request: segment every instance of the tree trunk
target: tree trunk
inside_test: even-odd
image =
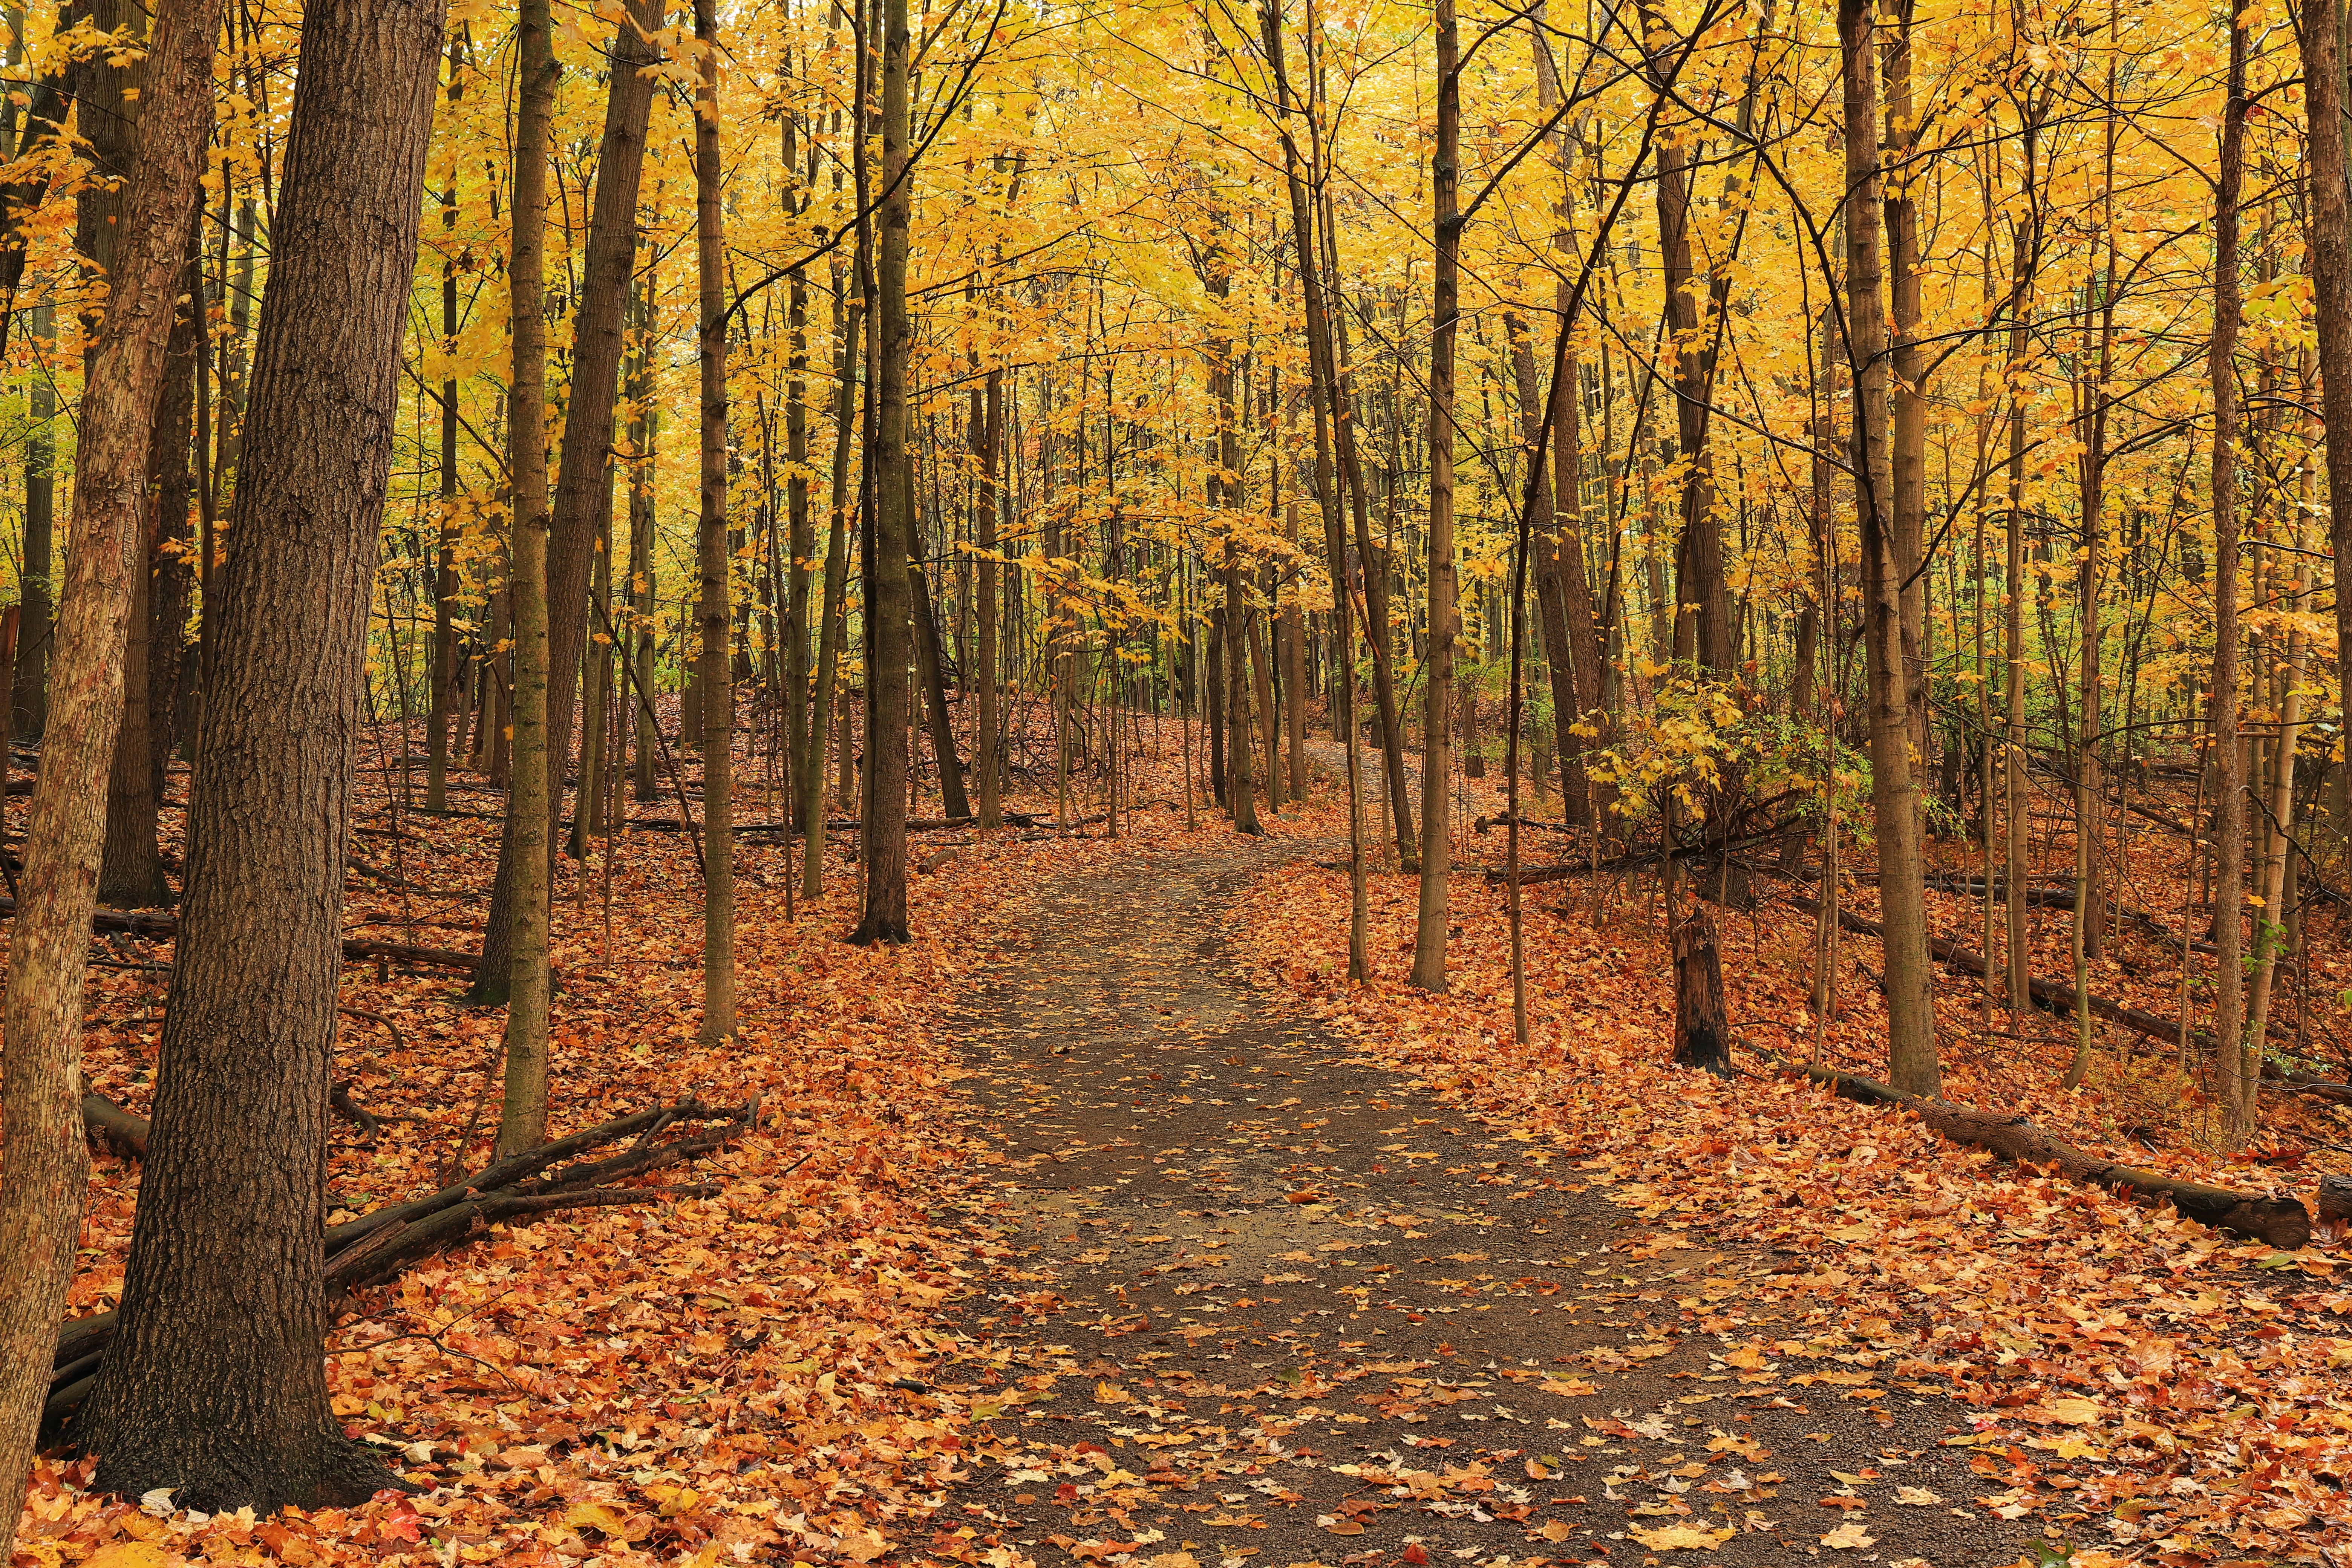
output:
[[[883,0],[882,123],[884,186],[877,272],[876,501],[866,574],[873,658],[868,668],[870,728],[866,739],[866,908],[852,940],[862,942],[908,941],[906,829],[907,771],[911,716],[908,640],[910,617],[908,564],[912,552],[913,478],[907,402],[913,339],[905,290],[911,216],[909,39],[907,0]]]
[[[960,760],[956,752],[952,722],[947,700],[940,639],[926,574],[919,562],[909,562],[909,589],[916,648],[926,708],[926,723],[932,739],[934,758],[940,773],[943,815],[950,818],[968,818],[971,814]]]
[[[439,413],[438,492],[440,498],[430,694],[427,728],[427,784],[425,809],[437,812],[446,809],[451,719],[464,722],[457,709],[461,696],[453,602],[460,585],[456,555],[460,529],[456,506],[458,485],[459,382],[453,377],[441,382],[437,401]],[[454,355],[461,321],[457,265],[453,255],[442,263],[440,347]],[[464,56],[461,37],[448,45],[446,97],[453,107],[462,99]],[[454,232],[458,219],[457,191],[454,177],[440,195],[441,218],[445,239]]]
[[[803,848],[803,894],[813,900],[822,895],[825,741],[833,727],[841,649],[845,631],[850,458],[855,429],[856,386],[862,305],[844,302],[844,289],[837,276],[833,291],[841,352],[836,369],[835,429],[829,496],[829,518],[817,668],[812,698],[811,748],[803,763],[802,816],[806,826]],[[843,736],[836,752],[845,775],[848,766],[845,710],[841,721]]]
[[[1885,922],[1889,1077],[1905,1092],[1931,1095],[1938,1091],[1931,973],[1927,955],[1920,816],[1914,775],[1902,629],[1902,569],[1891,519],[1892,476],[1887,427],[1887,344],[1879,241],[1879,174],[1874,15],[1869,0],[1840,0],[1839,28],[1843,56],[1845,169],[1850,197],[1847,222],[1847,356],[1853,384],[1852,455],[1860,511],[1873,804],[1878,837],[1878,879]]]
[[[485,975],[501,977],[507,1009],[502,1104],[497,1152],[509,1156],[544,1142],[549,1104],[550,931],[553,803],[561,797],[562,762],[550,745],[549,504],[547,458],[545,262],[547,172],[560,68],[553,55],[550,0],[520,0],[517,23],[518,102],[510,208],[512,237],[509,273],[511,351],[509,439],[513,527],[509,594],[513,648],[511,771],[501,843],[501,884],[508,893],[504,911],[494,889],[475,992]]]
[[[2347,212],[2344,41],[2336,4],[2305,2],[2295,8],[2308,129],[2305,185],[2309,209],[2305,226],[2307,270],[2312,280],[2320,373],[2330,509],[2330,540],[2336,584],[2352,584],[2352,212]],[[2335,595],[2338,670],[2352,670],[2352,592]],[[2217,223],[2225,205],[2233,236],[2237,227],[2234,195],[2217,199]]]
[[[698,538],[701,702],[704,798],[703,870],[703,1012],[698,1039],[714,1046],[736,1035],[731,788],[734,695],[730,652],[730,554],[727,514],[728,446],[727,268],[723,218],[718,94],[719,50],[716,0],[694,0],[695,36],[700,47],[694,163],[697,198],[700,465]]]
[[[2024,606],[2031,587],[2025,573],[2025,403],[2014,380],[2008,425],[2008,511],[2005,531],[2003,632],[2005,695],[2003,732],[2006,830],[2005,976],[2011,1013],[2021,1014],[2028,1008],[2028,933],[2024,889],[2028,877],[2029,815]],[[2033,222],[2017,221],[2013,234],[2011,318],[2008,361],[2011,378],[2022,376],[2031,342],[2032,274],[2039,253],[2038,203]],[[2039,121],[2029,109],[2021,134],[2024,188],[2032,189]]]
[[[1927,488],[1926,439],[1927,403],[1922,384],[1928,372],[1927,352],[1920,337],[1924,316],[1920,230],[1911,165],[1920,130],[1912,98],[1912,26],[1916,0],[1900,0],[1893,8],[1894,33],[1885,41],[1885,146],[1896,166],[1883,180],[1883,211],[1892,310],[1890,407],[1890,496],[1894,555],[1902,579],[1903,677],[1912,747],[1921,768],[1927,761],[1927,697],[1925,636],[1927,574],[1921,569],[1926,543]]]
[[[144,121],[139,155],[125,188],[108,307],[95,340],[79,417],[72,551],[53,635],[45,745],[27,812],[18,913],[10,945],[0,1071],[0,1121],[6,1127],[5,1163],[0,1165],[0,1257],[9,1260],[11,1289],[0,1302],[0,1560],[5,1560],[19,1514],[82,1216],[87,1160],[79,1110],[81,996],[99,868],[104,788],[123,710],[122,652],[140,554],[149,440],[212,112],[212,59],[222,0],[162,0],[145,62]]]
[[[526,513],[522,469],[514,471],[517,577],[526,551],[546,556],[532,613],[544,628],[527,626],[520,594],[514,605],[518,685],[513,729],[519,749],[526,727],[520,661],[533,637],[545,636],[546,659],[528,677],[546,684],[541,738],[547,756],[546,825],[534,840],[551,858],[569,762],[595,540],[609,497],[609,468],[628,288],[635,253],[637,193],[653,83],[642,69],[658,58],[647,36],[661,26],[664,0],[638,0],[619,23],[573,339],[562,447],[551,512],[543,494],[530,504],[539,539],[522,539]],[[516,856],[524,837],[511,819],[504,835],[485,930],[483,973],[472,989],[475,1000],[494,1000],[483,980],[507,974],[524,914]],[[545,474],[543,320],[539,348],[541,424],[509,431],[515,452],[531,447],[530,468]],[[525,169],[518,153],[513,197],[518,226],[530,180],[544,214],[545,173]],[[552,870],[541,872],[535,885],[545,894]],[[543,237],[531,242],[543,259]]]
[[[631,710],[635,716],[633,792],[637,802],[649,802],[658,797],[656,761],[659,751],[658,721],[653,703],[655,685],[656,580],[653,550],[655,529],[655,449],[658,439],[659,416],[652,401],[656,283],[651,267],[637,298],[641,342],[633,372],[631,448],[629,488],[630,546],[628,603],[632,616],[623,655],[633,666]]]
[[[47,673],[53,660],[54,604],[52,572],[55,492],[53,422],[56,412],[56,390],[48,375],[35,375],[30,389],[25,471],[25,507],[19,574],[21,616],[17,658],[11,683],[12,733],[37,738],[44,732],[47,715]],[[29,312],[28,331],[37,343],[47,343],[52,336],[52,307],[43,303]]]
[[[1690,914],[1675,927],[1672,944],[1675,985],[1675,1035],[1672,1059],[1676,1066],[1703,1068],[1722,1078],[1733,1077],[1729,1053],[1731,1035],[1721,974],[1718,944],[1711,913],[1706,902],[1694,900]]]
[[[1435,251],[1427,426],[1430,497],[1426,530],[1428,647],[1423,667],[1424,695],[1419,882],[1412,984],[1429,992],[1446,989],[1447,889],[1450,847],[1449,773],[1451,707],[1458,618],[1454,533],[1454,358],[1459,322],[1458,298],[1461,226],[1456,212],[1460,131],[1460,63],[1454,0],[1436,0],[1436,144],[1431,171]]]
[[[152,1128],[117,1331],[80,1420],[79,1440],[100,1456],[100,1487],[135,1497],[168,1486],[178,1506],[213,1510],[355,1504],[394,1480],[370,1454],[341,1437],[325,1385],[322,1215],[347,819],[365,686],[364,642],[397,407],[396,374],[415,260],[442,10],[433,0],[318,0],[307,13],[245,443],[254,458],[235,492],[235,530],[217,605],[221,632],[196,742],[188,875]],[[142,172],[158,162],[191,178],[210,116],[212,16],[201,16],[203,49],[172,50],[168,10],[146,94]],[[159,87],[188,56],[199,114],[185,115]],[[163,162],[152,149],[165,121],[186,121],[186,155]]]
[[[973,503],[973,535],[980,557],[976,563],[976,650],[971,678],[976,679],[977,730],[974,754],[978,773],[979,817],[982,828],[995,828],[1002,824],[1000,794],[999,639],[999,583],[1003,568],[992,558],[999,552],[997,473],[1003,421],[1003,371],[992,367],[987,374],[984,390],[983,423],[976,437],[979,451],[979,476]]]
[[[2216,957],[2212,1026],[2215,1059],[2231,1142],[2242,1145],[2252,1135],[2259,1108],[2259,1080],[2242,1053],[2243,765],[2239,737],[2239,532],[2235,447],[2239,432],[2235,357],[2242,311],[2238,268],[2246,116],[2246,39],[2242,2],[2231,5],[2231,59],[2215,204],[2213,326],[2208,362],[2213,423],[2210,486],[2215,550],[2213,589],[2214,657],[2210,701],[2211,755],[2217,777],[2213,898]],[[2305,27],[2313,118],[2311,185],[2315,216],[2311,237],[2316,267],[2326,266],[2327,226],[2323,210],[2333,203],[2338,216],[2335,235],[2341,261],[2343,178],[2333,5],[2320,28]],[[2352,380],[2333,374],[2322,311],[2321,359],[2325,391],[2341,390],[2352,413]],[[2335,174],[2326,175],[2319,155],[2323,111],[2339,148]],[[2334,527],[2338,563],[2347,562],[2345,508],[2339,506]],[[2333,489],[2339,433],[2329,420],[2331,494],[2352,495],[2352,489]],[[2352,367],[2352,342],[2339,342],[2347,367]],[[2315,31],[2326,36],[2325,57],[2315,51]],[[2323,95],[2338,101],[2322,111]],[[2352,482],[2352,464],[2340,476]],[[2346,613],[2339,595],[2339,628]]]
[[[1279,631],[1284,718],[1286,736],[1287,796],[1302,803],[1307,797],[1307,767],[1305,748],[1307,682],[1306,656],[1306,631],[1296,589],[1284,595]],[[1286,509],[1286,537],[1295,553],[1298,549],[1300,535],[1297,501],[1293,500]]]

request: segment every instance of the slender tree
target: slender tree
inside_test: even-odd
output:
[[[509,275],[511,334],[509,437],[513,551],[508,587],[513,641],[512,757],[501,853],[509,896],[503,1096],[498,1145],[500,1156],[520,1152],[544,1141],[549,1107],[550,941],[552,807],[561,792],[562,764],[550,744],[549,484],[546,432],[545,229],[548,169],[559,68],[554,57],[549,0],[520,0],[517,37],[518,85]],[[494,963],[499,922],[494,896],[482,966]]]
[[[699,370],[698,658],[704,782],[703,1013],[698,1037],[706,1044],[717,1043],[735,1034],[732,784],[734,706],[730,649],[730,556],[727,521],[728,449],[726,256],[719,120],[719,46],[716,0],[694,0],[695,35],[699,52],[695,140]]]
[[[1425,528],[1428,609],[1427,650],[1423,664],[1423,710],[1419,893],[1412,983],[1431,992],[1445,990],[1451,816],[1449,804],[1453,684],[1458,620],[1454,550],[1455,342],[1458,332],[1461,227],[1457,204],[1461,102],[1461,65],[1454,0],[1436,0],[1436,143],[1431,167],[1435,247],[1428,412],[1429,505]]]
[[[866,864],[866,907],[851,940],[863,943],[908,941],[907,870],[907,773],[911,720],[909,563],[913,546],[913,462],[908,439],[908,381],[914,339],[907,298],[908,246],[911,218],[909,41],[908,0],[882,0],[881,110],[883,161],[877,268],[874,508],[866,574],[870,648],[863,840]]]

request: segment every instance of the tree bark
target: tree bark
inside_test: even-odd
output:
[[[977,731],[973,756],[978,772],[979,815],[981,826],[993,829],[1002,824],[998,669],[1001,574],[1006,569],[992,559],[999,551],[997,476],[1003,419],[1003,369],[992,366],[985,379],[982,421],[974,437],[979,448],[979,472],[973,504],[973,537],[981,557],[976,563],[976,651],[971,678],[976,680]]]
[[[704,1045],[716,1045],[736,1034],[732,817],[733,670],[730,656],[732,623],[730,556],[727,513],[728,447],[727,267],[723,222],[718,89],[720,55],[716,0],[694,0],[695,34],[700,49],[695,139],[699,371],[698,603],[704,798],[703,872],[703,1013],[698,1037]]]
[[[1847,357],[1853,380],[1853,464],[1860,511],[1873,804],[1878,838],[1878,880],[1885,920],[1889,1076],[1906,1092],[1932,1096],[1938,1089],[1931,973],[1927,959],[1920,816],[1914,774],[1902,628],[1902,568],[1891,516],[1892,467],[1888,446],[1887,342],[1880,253],[1879,167],[1874,16],[1870,0],[1840,0],[1847,204]]]
[[[1673,1061],[1678,1066],[1702,1068],[1725,1079],[1733,1076],[1729,1055],[1731,1035],[1720,969],[1719,951],[1712,916],[1706,902],[1694,901],[1690,914],[1675,925],[1672,943],[1675,986],[1676,1018]]]
[[[908,386],[914,339],[905,288],[911,213],[910,51],[907,0],[883,0],[881,109],[884,182],[877,270],[875,496],[871,557],[866,563],[872,659],[868,671],[870,728],[866,739],[866,908],[852,940],[862,942],[908,941],[907,897],[907,768],[911,728],[908,563],[912,554],[913,467],[908,430]]]
[[[344,1440],[329,1407],[323,1364],[323,1184],[347,819],[364,690],[369,605],[397,409],[396,371],[415,259],[441,17],[438,0],[320,0],[308,10],[245,442],[252,459],[236,490],[234,538],[215,612],[222,622],[196,744],[187,883],[152,1121],[117,1333],[81,1418],[80,1439],[100,1456],[100,1487],[133,1496],[169,1486],[178,1506],[215,1510],[356,1503],[393,1480],[373,1458]],[[188,146],[200,151],[210,111],[207,17]],[[144,112],[150,148],[168,102],[152,68]]]
[[[811,748],[803,762],[802,815],[805,823],[818,823],[824,816],[825,740],[834,730],[841,650],[845,636],[846,582],[848,572],[847,521],[852,508],[849,487],[856,421],[856,395],[862,303],[845,300],[842,280],[836,276],[833,294],[841,346],[835,373],[835,427],[829,494],[829,514],[824,591],[818,634],[818,663],[812,698]],[[822,895],[823,832],[808,831],[803,843],[803,896],[814,900]],[[845,709],[838,726],[841,732],[836,751],[845,778],[848,768],[847,721]]]
[[[547,463],[545,245],[548,165],[560,69],[553,55],[550,0],[520,0],[517,27],[517,105],[509,276],[511,352],[509,445],[513,529],[509,595],[512,630],[511,768],[500,850],[507,906],[493,893],[475,991],[481,993],[483,976],[503,976],[507,1007],[499,1152],[509,1155],[544,1142],[549,1100],[549,960],[553,810],[561,796],[562,763],[550,744],[549,480]]]
[[[46,739],[26,818],[19,913],[10,945],[0,1073],[0,1257],[8,1259],[12,1288],[0,1303],[0,1560],[5,1560],[19,1514],[82,1215],[88,1161],[79,1110],[81,997],[103,823],[104,787],[123,712],[122,652],[140,554],[148,449],[181,268],[212,118],[212,58],[223,0],[162,0],[148,49],[141,147],[125,190],[107,310],[95,339],[79,420],[72,551],[54,632]]]
[[[944,680],[944,665],[938,626],[926,575],[919,563],[909,561],[909,588],[916,647],[926,707],[926,723],[932,739],[934,758],[940,773],[943,814],[950,818],[970,817],[971,813],[955,743]]]
[[[455,377],[443,380],[438,393],[439,429],[438,473],[440,509],[436,573],[431,681],[427,729],[427,811],[446,809],[451,722],[461,696],[453,603],[459,587],[456,553],[459,530],[457,510],[460,384]],[[453,354],[461,321],[456,258],[444,260],[441,283],[441,347]],[[464,55],[461,40],[452,40],[448,48],[446,96],[453,108],[462,98]],[[454,231],[458,218],[457,191],[453,178],[441,195],[441,219],[445,237]]]
[[[595,543],[609,493],[609,464],[636,230],[636,205],[653,82],[644,70],[659,58],[648,36],[661,26],[665,0],[636,0],[618,24],[572,353],[570,386],[551,510],[541,500],[541,539],[527,546],[520,537],[525,510],[517,493],[517,575],[525,548],[546,555],[537,612],[544,620],[546,647],[543,737],[551,771],[538,843],[551,857],[569,762]],[[512,823],[501,837],[500,858],[486,923],[484,975],[506,974],[522,916],[515,857],[520,837]],[[512,200],[518,225],[528,193],[519,153]],[[545,475],[544,435],[532,426],[533,467]],[[514,643],[520,655],[527,637],[517,604]],[[524,725],[519,689],[513,727],[519,746]],[[478,1000],[494,999],[478,978],[473,993]],[[533,178],[544,210],[545,175]],[[509,439],[520,452],[520,426]],[[540,354],[544,382],[543,321]]]
[[[2312,279],[2320,372],[2330,508],[2330,540],[2336,584],[2352,584],[2352,211],[2347,187],[2343,37],[2335,0],[2304,0],[2294,10],[2307,115],[2305,267]],[[2336,593],[2337,669],[2352,671],[2352,593]],[[2225,195],[2217,201],[2217,223],[2226,218],[2235,235],[2237,195]]]
[[[2215,550],[2213,589],[2214,648],[2210,703],[2210,732],[2216,791],[2213,899],[2216,956],[2212,1034],[2229,1137],[2241,1145],[2252,1134],[2259,1108],[2259,1076],[2248,1071],[2242,1047],[2243,763],[2239,733],[2239,533],[2236,455],[2239,418],[2234,362],[2242,310],[2238,273],[2246,100],[2243,4],[2232,4],[2229,95],[2225,105],[2215,209],[2213,327],[2207,362],[2213,421],[2210,486]],[[2309,185],[2314,212],[2311,235],[2315,286],[2327,259],[2326,206],[2336,206],[2339,267],[2344,194],[2334,7],[2330,5],[2320,26],[2303,29],[2313,117]],[[2352,417],[2352,377],[2335,375],[2328,353],[2326,314],[2321,313],[2321,360],[2325,392],[2342,392]],[[2352,432],[2338,432],[2331,416],[2327,434],[2332,495],[2352,497],[2352,488],[2334,489],[2339,476],[2352,487],[2352,461],[2340,472],[2336,467],[2338,442]],[[2337,142],[2338,158],[2332,177],[2321,162],[2323,96],[2334,101],[2324,112],[2327,136]],[[2347,507],[2337,506],[2334,535],[2339,569],[2347,560]],[[2338,342],[2346,368],[2352,368],[2352,342]],[[2339,629],[2347,613],[2339,593]]]
[[[1454,654],[1458,620],[1454,539],[1455,342],[1458,334],[1461,221],[1457,214],[1461,80],[1454,0],[1436,0],[1436,138],[1432,174],[1435,258],[1427,428],[1430,498],[1425,530],[1429,643],[1423,670],[1424,689],[1419,884],[1412,983],[1424,991],[1446,990],[1447,890],[1450,853],[1449,774]]]

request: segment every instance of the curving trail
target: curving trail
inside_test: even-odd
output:
[[[1301,848],[1247,844],[1210,860],[1150,855],[1038,890],[1026,949],[1005,958],[959,1016],[973,1110],[1002,1140],[997,1219],[1013,1254],[965,1308],[961,1327],[981,1349],[944,1374],[990,1418],[968,1479],[939,1519],[934,1552],[985,1561],[1206,1566],[1561,1562],[1782,1563],[1796,1558],[1967,1565],[2014,1562],[2032,1531],[1968,1505],[2001,1484],[1969,1473],[1968,1451],[1941,1444],[1969,1415],[1871,1352],[1865,1322],[1749,1319],[1744,1280],[1787,1259],[1645,1247],[1640,1222],[1588,1190],[1576,1167],[1391,1073],[1240,974],[1223,952],[1230,899],[1255,873]],[[1719,1359],[1751,1340],[1794,1346],[1752,1367]]]

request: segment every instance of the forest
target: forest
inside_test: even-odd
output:
[[[0,1561],[12,1568],[401,1563],[1371,1568],[1832,1560],[2023,1568],[2352,1563],[2352,219],[2347,15],[2304,0],[10,0],[0,121]]]

